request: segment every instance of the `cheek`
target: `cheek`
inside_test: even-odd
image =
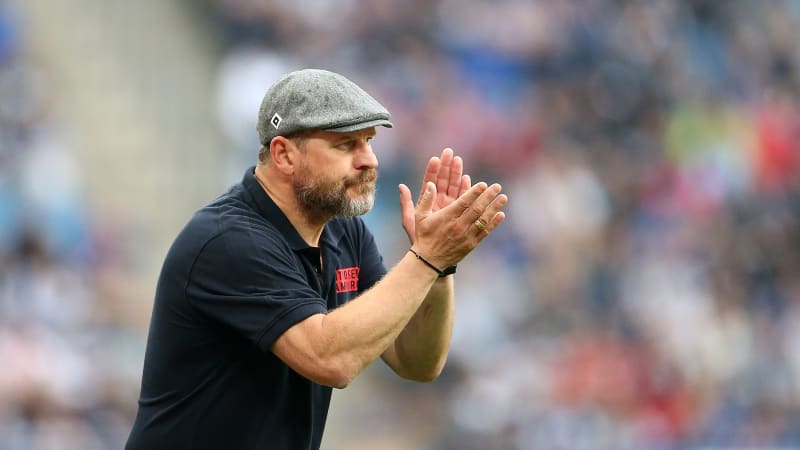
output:
[[[351,175],[353,172],[355,167],[352,158],[344,158],[335,163],[336,173],[344,177]],[[334,167],[333,165],[330,167]]]
[[[312,160],[307,161],[305,176],[313,178],[319,181],[324,181],[328,186],[341,188],[357,180],[358,172],[355,168],[355,161],[350,155],[339,153],[320,155]]]
[[[318,173],[323,173],[331,177],[346,177],[353,169],[353,162],[352,158],[342,155],[331,155],[331,156],[314,161],[314,168],[319,171]]]

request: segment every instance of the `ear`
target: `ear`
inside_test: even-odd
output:
[[[294,143],[288,139],[282,136],[277,136],[271,140],[269,149],[270,159],[277,170],[287,175],[293,174],[295,169],[295,164],[297,163],[298,149]]]

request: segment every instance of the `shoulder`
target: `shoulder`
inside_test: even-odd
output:
[[[234,257],[238,259],[243,256],[266,250],[283,252],[289,249],[288,244],[281,234],[272,224],[261,215],[246,197],[247,193],[235,186],[227,192],[201,208],[193,215],[176,239],[174,247],[183,248],[197,255],[205,254],[220,258]]]

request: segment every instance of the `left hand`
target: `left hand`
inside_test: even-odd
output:
[[[463,193],[470,189],[471,185],[470,175],[463,175],[463,162],[461,156],[454,156],[453,149],[445,148],[440,157],[433,156],[429,161],[421,187],[417,205],[422,198],[427,182],[433,182],[436,186],[436,197],[433,202],[432,213],[449,205]],[[414,245],[415,229],[415,208],[410,189],[404,184],[399,184],[402,225],[408,236],[410,243]]]

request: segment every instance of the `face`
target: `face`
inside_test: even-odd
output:
[[[369,143],[375,134],[374,128],[351,133],[318,132],[303,142],[303,157],[298,166],[294,183],[296,199],[308,216],[326,218],[335,216],[344,217],[352,217],[365,214],[371,209],[374,203],[377,177],[377,161]]]

